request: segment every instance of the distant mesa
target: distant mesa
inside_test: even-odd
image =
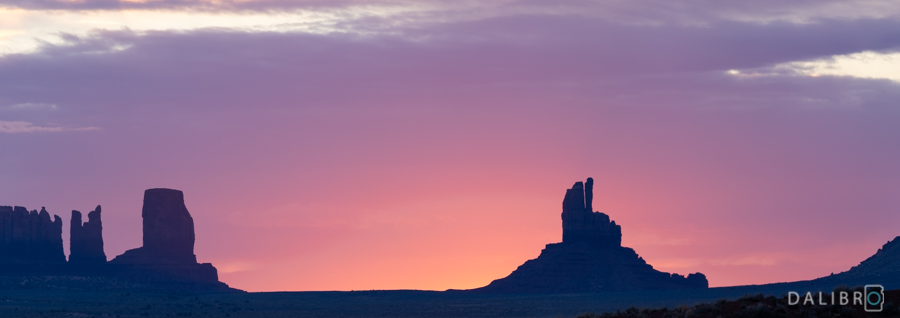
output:
[[[0,251],[0,264],[24,264],[50,266],[66,263],[61,236],[63,223],[60,217],[55,215],[53,220],[43,206],[40,212],[35,210],[29,211],[23,207],[0,206]]]
[[[708,282],[704,274],[696,273],[685,276],[657,271],[636,254],[633,249],[621,246],[621,228],[607,214],[592,211],[593,189],[593,178],[588,178],[586,183],[578,182],[571,188],[567,190],[562,206],[563,242],[548,244],[538,258],[526,261],[507,277],[495,280],[488,285],[471,291],[489,293],[568,293],[610,291],[708,288]]]
[[[149,189],[145,191],[142,213],[143,221],[143,247],[130,250],[112,260],[111,263],[122,264],[147,263],[196,263],[196,257],[193,251],[195,239],[194,234],[194,223],[184,203],[183,193],[177,190],[167,189]]]
[[[138,283],[151,288],[177,288],[232,291],[226,284],[218,281],[217,270],[209,263],[198,264],[193,250],[195,238],[193,220],[185,205],[182,191],[170,189],[149,189],[144,192],[143,219],[143,246],[129,250],[108,262],[103,248],[101,206],[88,213],[88,221],[84,223],[81,212],[73,210],[70,228],[70,254],[67,262],[62,246],[62,221],[57,215],[52,222],[46,209],[28,212],[24,207],[0,206],[0,275],[92,276],[117,279]]]
[[[196,284],[214,288],[228,288],[225,284],[218,281],[217,270],[209,263],[198,264],[194,252],[194,222],[185,205],[182,191],[170,189],[149,189],[145,191],[142,213],[143,221],[143,247],[129,250],[109,262],[116,276],[144,283]]]

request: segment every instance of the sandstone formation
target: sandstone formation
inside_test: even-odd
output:
[[[55,215],[52,220],[46,209],[42,208],[40,212],[33,210],[29,212],[23,207],[0,206],[0,264],[66,264],[62,243],[62,221],[60,217]]]
[[[118,277],[145,283],[158,283],[202,285],[227,288],[225,284],[218,281],[217,270],[209,263],[198,264],[193,252],[194,242],[194,227],[193,220],[184,203],[183,193],[179,190],[167,189],[147,189],[144,195],[144,203],[142,211],[143,223],[143,247],[129,250],[110,261],[111,271]]]
[[[82,224],[82,214],[78,211],[73,209],[70,227],[70,250],[69,263],[75,265],[88,265],[105,264],[107,260],[103,247],[101,212],[101,206],[98,205],[95,210],[88,213],[88,221]]]
[[[563,239],[561,243],[548,244],[538,258],[527,261],[507,277],[495,280],[488,285],[474,290],[478,292],[493,293],[559,293],[696,288],[708,288],[708,282],[704,274],[696,273],[685,276],[657,271],[636,254],[633,249],[621,246],[621,227],[611,220],[607,214],[592,211],[593,189],[593,179],[588,178],[586,183],[578,182],[566,192],[562,207]]]
[[[196,257],[193,252],[194,242],[194,227],[193,220],[184,203],[183,193],[177,189],[146,189],[144,196],[144,202],[142,211],[143,225],[143,247],[127,251],[111,262],[139,263],[158,262],[168,263],[172,262],[179,263],[196,263]]]
[[[67,263],[62,246],[62,221],[57,215],[52,222],[49,213],[45,210],[28,212],[24,207],[0,206],[0,275],[19,276],[51,276],[98,277],[110,281],[127,281],[129,285],[135,283],[146,288],[177,288],[222,291],[237,291],[218,281],[217,269],[208,263],[198,264],[193,251],[195,237],[193,220],[184,203],[183,192],[171,189],[150,189],[145,191],[142,213],[143,221],[143,247],[130,250],[108,262],[103,247],[101,206],[88,213],[88,221],[84,223],[80,212],[73,210],[70,228],[70,255]]]
[[[563,203],[562,221],[563,231],[563,243],[574,244],[584,244],[595,246],[617,247],[621,245],[621,227],[611,220],[609,216],[603,213],[592,211],[593,187],[593,178],[588,178],[586,183],[576,182],[572,189],[567,190]]]

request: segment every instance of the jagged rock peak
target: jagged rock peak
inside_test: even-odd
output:
[[[5,263],[28,264],[58,264],[66,262],[62,246],[62,220],[57,215],[52,219],[44,206],[39,213],[36,209],[29,212],[25,207],[18,206],[14,207],[6,206],[0,206],[0,262]]]
[[[563,244],[577,244],[581,243],[598,246],[621,246],[621,227],[610,220],[609,216],[603,213],[592,211],[593,189],[593,179],[589,177],[585,183],[576,182],[571,189],[567,190],[563,202],[563,211],[561,216],[563,223]]]
[[[83,223],[81,213],[73,209],[70,227],[70,251],[69,262],[73,264],[102,264],[107,261],[103,246],[102,232],[101,207],[99,204],[95,210],[88,213],[88,221]]]

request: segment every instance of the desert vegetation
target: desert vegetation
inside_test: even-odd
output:
[[[593,313],[586,313],[578,316],[578,318],[715,318],[722,317],[751,318],[776,318],[809,317],[825,318],[836,317],[895,317],[900,316],[900,290],[885,291],[885,303],[882,312],[866,312],[862,306],[820,305],[789,305],[787,296],[777,297],[771,295],[767,296],[763,294],[746,295],[735,300],[728,300],[722,299],[709,303],[702,303],[691,306],[681,306],[669,309],[665,307],[652,309],[631,307],[623,311],[607,312],[599,314]],[[861,290],[861,286],[852,289],[846,286],[840,286],[832,290],[836,292],[840,291]]]

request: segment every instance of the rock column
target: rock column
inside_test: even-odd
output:
[[[62,244],[62,220],[57,215],[52,219],[46,209],[42,208],[40,212],[36,210],[29,211],[23,207],[0,206],[0,263],[15,264],[61,264],[66,262]]]
[[[562,219],[563,235],[563,244],[584,244],[595,246],[617,247],[621,245],[621,227],[611,220],[607,214],[592,211],[593,189],[593,178],[588,178],[586,183],[576,182],[572,188],[567,190],[563,203]]]
[[[70,251],[69,262],[74,265],[93,265],[106,263],[106,256],[103,247],[101,211],[101,206],[98,205],[95,210],[88,213],[88,222],[82,223],[82,216],[80,212],[73,210],[70,228]]]

